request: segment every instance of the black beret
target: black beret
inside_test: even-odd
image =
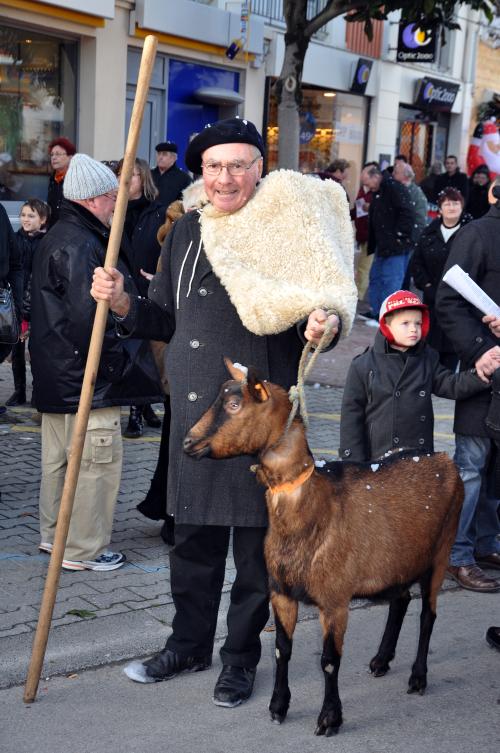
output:
[[[238,118],[232,118],[219,121],[215,123],[206,125],[203,130],[196,135],[188,145],[185,155],[185,163],[189,170],[196,174],[202,174],[201,157],[203,152],[210,147],[227,143],[245,143],[256,146],[264,157],[265,148],[262,138],[253,123],[247,120]]]
[[[178,153],[178,147],[176,143],[172,142],[162,142],[157,144],[155,148],[156,152],[171,152]]]

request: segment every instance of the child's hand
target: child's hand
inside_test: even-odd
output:
[[[487,351],[476,361],[475,366],[477,374],[484,382],[489,383],[489,378],[500,365],[500,346],[495,346]]]

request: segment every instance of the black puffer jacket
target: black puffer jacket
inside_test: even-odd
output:
[[[41,242],[33,261],[31,303],[31,341],[30,348],[33,374],[36,385],[36,406],[41,412],[56,413],[73,413],[77,410],[96,306],[89,293],[94,268],[103,265],[110,231],[87,210],[77,204],[64,200],[61,206],[60,219]],[[156,402],[162,400],[158,374],[147,341],[132,339],[126,341],[116,338],[113,318],[109,315],[91,408]],[[117,266],[124,275],[129,292],[136,292],[127,260],[121,256]]]
[[[459,265],[495,302],[500,305],[500,253],[499,249],[500,229],[500,205],[491,206],[488,213],[483,217],[470,223],[459,232],[454,242],[445,267],[445,271],[455,264]],[[437,292],[436,306],[442,329],[452,342],[456,352],[460,358],[460,369],[470,369],[482,355],[495,346],[500,346],[500,341],[481,320],[483,314],[469,303],[458,293],[445,283],[441,282]],[[482,393],[456,404],[454,430],[458,433],[471,436],[488,436],[484,422],[490,403],[490,393]]]
[[[45,237],[45,232],[36,232],[32,234],[28,234],[21,227],[16,234],[16,239],[21,254],[23,269],[23,289],[22,312],[22,318],[28,321],[30,320],[31,298],[31,278],[33,259],[35,253],[41,241]]]
[[[406,253],[413,248],[412,240],[415,222],[415,211],[407,188],[390,177],[382,180],[378,191],[374,192],[369,211],[369,230],[368,253],[376,252],[379,257],[385,258]]]
[[[346,381],[341,412],[339,457],[357,462],[378,459],[388,451],[406,448],[433,451],[433,421],[432,394],[442,397],[459,400],[470,395],[491,389],[472,372],[456,374],[440,365],[438,353],[423,341],[403,354],[389,347],[386,339],[379,330],[376,335],[374,345],[353,360]]]
[[[441,230],[441,218],[437,218],[423,231],[410,263],[411,273],[416,285],[423,292],[423,302],[429,307],[430,317],[430,331],[426,342],[441,353],[454,353],[453,345],[443,332],[439,323],[439,318],[436,314],[435,303],[437,290],[443,275],[443,271],[454,240],[459,229],[445,242]],[[461,228],[473,219],[468,213],[462,213],[459,224]]]

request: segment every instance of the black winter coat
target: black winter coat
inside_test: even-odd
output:
[[[159,228],[165,221],[165,207],[157,201],[149,203],[139,215],[132,230],[128,235],[130,249],[129,254],[135,281],[140,295],[147,296],[149,281],[140,274],[140,269],[155,274],[161,248],[156,236]]]
[[[21,254],[5,208],[0,203],[0,288],[10,284],[15,305],[20,319],[21,314],[23,283],[23,274]],[[0,364],[7,357],[12,349],[10,345],[6,345],[0,344]]]
[[[427,343],[440,353],[454,353],[453,345],[443,332],[439,323],[439,318],[436,314],[435,303],[437,290],[442,278],[445,265],[453,242],[459,229],[445,242],[441,230],[441,218],[437,218],[423,231],[410,263],[410,268],[415,284],[423,292],[423,302],[429,307],[430,319],[430,330]],[[460,228],[472,220],[470,215],[463,212],[460,221]]]
[[[432,394],[450,399],[460,400],[472,394],[489,391],[489,387],[475,374],[471,372],[456,374],[440,365],[438,353],[422,341],[404,354],[389,348],[386,338],[379,331],[376,335],[374,345],[353,360],[347,378],[342,401],[339,457],[359,462],[378,459],[390,450],[415,449],[430,452],[434,450],[433,434],[434,422]]]
[[[413,246],[412,240],[415,222],[415,212],[407,188],[390,177],[386,177],[382,180],[379,190],[373,194],[369,212],[369,229],[368,254],[376,251],[378,256],[384,258],[400,255],[408,252]]]
[[[445,271],[456,263],[500,306],[500,206],[494,205],[483,218],[471,222],[459,232],[455,239],[445,267]],[[460,359],[460,369],[472,368],[481,355],[493,347],[500,345],[500,341],[481,320],[483,314],[470,304],[458,293],[445,283],[441,282],[437,292],[436,306],[442,329],[452,342],[455,350]],[[488,436],[484,424],[490,401],[490,393],[482,393],[456,404],[454,428],[455,432],[471,436]]]
[[[47,203],[50,208],[50,215],[47,224],[48,228],[52,227],[59,218],[59,214],[63,198],[63,188],[64,180],[57,182],[52,174],[49,178],[47,197]]]
[[[36,385],[36,406],[39,411],[51,413],[75,413],[78,405],[96,306],[89,292],[95,267],[103,265],[110,231],[84,208],[74,203],[64,200],[61,206],[60,219],[42,240],[33,261],[31,300],[31,320],[30,349],[33,374]],[[93,409],[105,407],[156,402],[163,400],[158,375],[148,343],[132,339],[125,342],[116,337],[114,319],[109,315],[92,404]],[[120,257],[117,266],[124,275],[130,292],[136,293],[126,259]]]
[[[296,327],[274,336],[258,336],[245,329],[226,291],[212,270],[201,243],[199,212],[189,212],[175,223],[163,246],[161,258],[162,271],[153,278],[149,291],[150,300],[133,298],[129,314],[119,326],[120,333],[168,341],[166,370],[170,387],[172,412],[168,477],[167,509],[179,523],[254,527],[268,525],[263,486],[259,486],[249,468],[256,459],[246,456],[223,460],[204,459],[197,461],[182,452],[182,441],[185,435],[212,403],[222,383],[229,378],[223,362],[223,356],[229,356],[233,361],[257,367],[264,377],[287,388],[296,381],[302,343]]]
[[[190,175],[175,164],[162,174],[157,166],[151,171],[154,182],[159,192],[158,200],[160,204],[167,208],[172,202],[182,198],[182,192],[192,181]]]
[[[30,235],[21,228],[16,232],[16,240],[21,254],[23,269],[23,288],[22,311],[22,318],[30,322],[31,296],[31,279],[33,259],[35,253],[41,241],[45,237],[45,232],[36,232]]]

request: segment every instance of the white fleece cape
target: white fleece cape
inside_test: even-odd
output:
[[[354,243],[347,199],[343,188],[331,179],[325,181],[290,170],[279,170],[271,173],[261,181],[250,201],[234,214],[221,213],[210,204],[203,209],[201,216],[201,235],[207,257],[215,273],[225,288],[244,326],[256,335],[270,335],[284,331],[308,315],[315,308],[335,309],[341,315],[344,336],[351,330],[357,299],[353,270]]]

